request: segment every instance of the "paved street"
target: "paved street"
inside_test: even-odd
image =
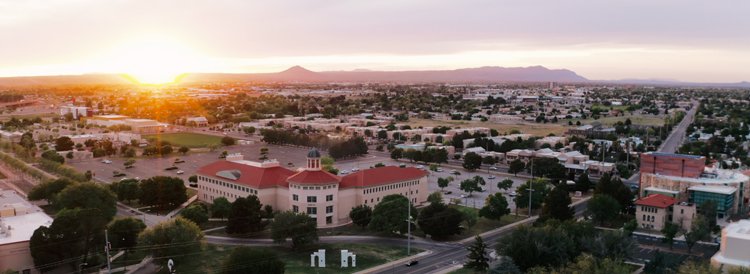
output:
[[[675,153],[684,141],[687,128],[693,121],[698,108],[698,102],[693,100],[693,107],[688,111],[683,119],[677,126],[673,127],[672,131],[661,147],[659,149],[660,152],[671,153]]]

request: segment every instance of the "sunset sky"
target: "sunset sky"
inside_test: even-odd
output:
[[[590,1],[535,0],[493,1],[392,0],[360,1],[349,0],[295,1],[280,0],[266,1],[220,0],[205,1],[67,0],[0,0],[0,76],[96,73],[181,72],[263,72],[278,71],[294,65],[301,65],[312,70],[346,70],[362,68],[377,70],[444,69],[485,66],[542,66],[570,69],[589,79],[603,80],[633,78],[668,79],[696,82],[736,82],[750,79],[750,0],[707,1],[666,0]]]

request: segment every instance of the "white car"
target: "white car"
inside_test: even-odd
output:
[[[344,171],[340,171],[339,174],[341,175],[345,175],[349,173],[347,170],[342,170]]]
[[[494,166],[492,166],[488,169],[493,170],[498,170],[498,168]]]
[[[359,171],[359,168],[353,168],[352,167],[351,172],[355,172]]]
[[[513,191],[508,195],[512,197],[518,196],[516,195],[518,194],[514,191]]]
[[[184,171],[183,170],[179,170],[175,173],[180,174],[184,174]]]
[[[487,177],[489,178],[487,179],[493,179],[497,178],[493,175],[491,175]]]
[[[105,160],[107,159],[103,160],[102,159],[102,163],[106,164],[110,164],[113,162],[110,160]]]
[[[437,172],[441,172],[444,170],[441,168],[437,168],[436,170]]]

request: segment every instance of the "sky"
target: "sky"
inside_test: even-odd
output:
[[[550,68],[566,68],[592,80],[639,79],[658,79],[697,82],[727,82],[750,81],[750,1],[636,0],[583,1],[579,0],[465,0],[455,1],[433,0],[384,0],[368,1],[346,0],[275,0],[271,1],[233,0],[198,1],[194,0],[0,0],[0,76],[79,74],[86,73],[140,73],[149,74],[187,72],[275,72],[298,64],[315,71],[363,69],[380,70],[446,69],[487,66],[517,67],[541,65]]]

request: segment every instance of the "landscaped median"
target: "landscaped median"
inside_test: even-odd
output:
[[[167,142],[174,146],[178,147],[183,146],[190,148],[197,148],[213,146],[220,146],[221,144],[222,137],[213,135],[202,134],[196,133],[182,133],[169,133],[159,134],[143,135],[143,139],[144,138],[150,141],[158,141]]]

